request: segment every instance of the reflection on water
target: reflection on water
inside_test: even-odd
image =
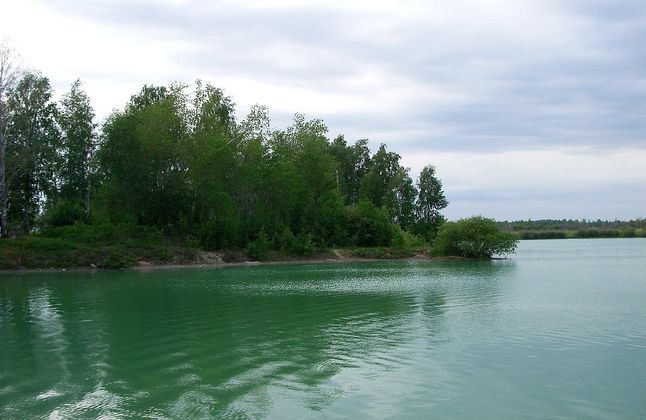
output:
[[[596,291],[580,302],[581,289],[561,275],[549,280],[540,274],[540,263],[522,250],[516,260],[485,262],[376,263],[257,267],[213,270],[130,271],[85,273],[13,274],[0,276],[0,417],[48,416],[73,417],[198,417],[221,416],[260,417],[346,417],[350,414],[373,417],[418,417],[432,412],[440,416],[522,416],[529,413],[629,417],[645,408],[635,395],[644,388],[624,374],[639,362],[643,373],[645,332],[643,320],[615,324],[625,316],[643,315],[643,291],[621,310],[608,304],[592,310],[599,297]],[[630,392],[601,401],[587,395],[604,387],[600,377],[588,375],[589,384],[576,386],[573,375],[604,362],[611,370],[623,368],[618,390],[632,387]],[[613,329],[612,333],[602,333],[604,318]],[[554,275],[553,267],[543,270],[544,275]],[[606,300],[620,298],[604,291]],[[598,286],[594,276],[587,280]]]

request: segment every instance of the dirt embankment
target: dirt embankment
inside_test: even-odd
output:
[[[165,261],[143,259],[139,259],[129,267],[118,267],[148,270],[152,269],[204,267],[210,267],[214,268],[223,267],[244,266],[276,264],[310,264],[314,263],[398,261],[404,260],[413,261],[423,261],[431,259],[426,252],[421,250],[413,251],[405,251],[388,248],[372,248],[353,249],[335,248],[306,257],[286,257],[278,255],[272,255],[261,261],[254,261],[249,259],[241,252],[224,251],[222,252],[196,251],[195,257],[191,259],[183,258],[170,258]],[[0,271],[13,272],[81,271],[106,268],[91,264],[87,265],[72,265],[65,267],[19,267],[1,270]]]

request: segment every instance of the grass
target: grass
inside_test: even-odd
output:
[[[0,269],[73,268],[71,267],[120,268],[133,267],[140,261],[146,261],[155,264],[180,264],[194,262],[197,258],[199,251],[189,243],[165,237],[157,232],[124,226],[100,226],[75,225],[27,236],[0,240]]]
[[[408,258],[416,255],[416,250],[407,248],[385,247],[358,247],[356,248],[351,248],[347,249],[350,257],[372,259],[397,259]]]
[[[77,224],[69,226],[54,228],[34,234],[0,240],[0,270],[25,269],[101,268],[106,269],[127,268],[137,266],[142,260],[151,265],[170,264],[175,265],[213,262],[204,259],[204,254],[195,241],[186,238],[170,237],[152,229],[130,225],[94,225]],[[345,257],[369,259],[399,259],[408,258],[420,253],[428,253],[427,249],[405,246],[401,247],[364,247],[344,248]],[[329,249],[320,249],[301,256],[290,255],[280,251],[268,250],[263,260],[272,261],[292,261],[326,259],[332,259],[337,256]],[[215,253],[221,262],[239,262],[256,259],[239,250],[226,250]]]

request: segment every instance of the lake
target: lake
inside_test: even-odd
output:
[[[209,269],[203,268],[52,273],[0,273],[0,418],[152,417],[157,418],[233,417],[242,418],[572,418],[625,419],[646,417],[646,238],[522,241],[510,260],[480,261],[450,261],[271,265]]]

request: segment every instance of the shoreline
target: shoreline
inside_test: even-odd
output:
[[[53,267],[33,268],[0,269],[0,274],[47,273],[74,272],[98,272],[131,270],[140,271],[196,269],[213,269],[237,267],[247,267],[281,265],[302,265],[309,264],[342,263],[401,262],[406,261],[410,262],[447,261],[483,261],[483,259],[469,258],[456,256],[438,257],[434,257],[419,253],[410,257],[396,258],[365,258],[353,256],[351,257],[341,257],[335,253],[338,257],[332,258],[328,255],[321,258],[294,259],[256,261],[224,262],[205,262],[170,264],[156,264],[144,261],[140,261],[137,265],[131,267],[121,268],[107,268],[81,267],[57,268]],[[508,260],[508,258],[492,258],[487,260]]]

